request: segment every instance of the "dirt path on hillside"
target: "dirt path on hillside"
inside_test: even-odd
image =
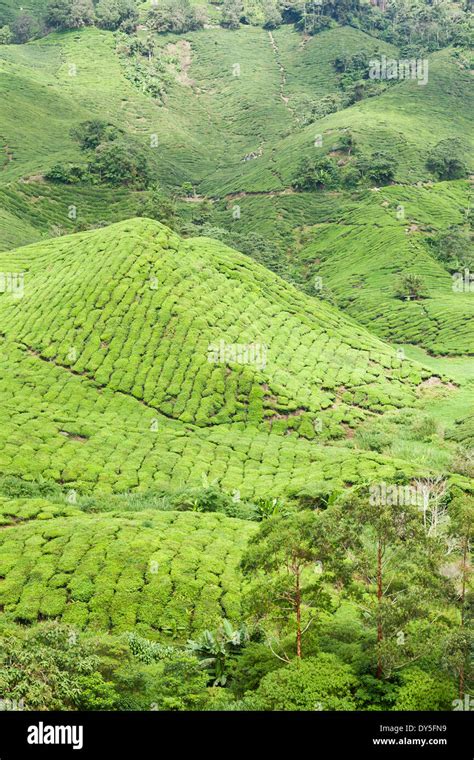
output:
[[[277,64],[280,74],[280,78],[279,97],[293,118],[298,122],[299,120],[294,111],[289,104],[289,97],[285,95],[285,88],[287,79],[285,70],[281,62],[279,49],[275,39],[271,31],[268,32],[268,33],[271,46],[274,52]]]
[[[206,196],[197,194],[192,196],[178,196],[177,200],[188,203],[195,203],[207,200],[212,202],[227,201],[232,201],[252,196],[268,196],[270,197],[292,195],[298,192],[291,187],[280,190],[258,191],[241,191],[227,194],[223,196],[219,197]]]

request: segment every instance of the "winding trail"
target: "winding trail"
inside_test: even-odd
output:
[[[276,62],[280,72],[280,79],[279,96],[292,117],[298,122],[300,122],[294,110],[289,104],[289,97],[285,95],[285,87],[287,79],[286,76],[286,72],[281,61],[279,48],[272,32],[270,30],[268,33],[271,46],[275,54]]]

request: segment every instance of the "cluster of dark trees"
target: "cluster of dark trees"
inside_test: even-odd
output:
[[[52,31],[63,31],[80,29],[88,26],[95,25],[103,29],[114,30],[120,29],[126,32],[135,31],[138,21],[138,10],[135,0],[99,0],[95,3],[90,0],[49,0],[43,19],[37,19],[27,12],[22,10],[12,24],[3,26],[0,30],[0,44],[16,43],[21,44]]]
[[[355,152],[350,161],[338,161],[334,156],[328,155],[303,157],[292,185],[300,191],[311,191],[354,186],[359,184],[384,185],[390,184],[394,180],[398,163],[396,157],[388,151],[380,150],[368,155],[359,154],[354,137],[350,132],[344,132],[339,138],[338,142],[332,146],[332,151],[338,154],[345,154],[348,158]],[[459,138],[448,138],[437,143],[429,153],[426,162],[427,169],[439,180],[451,180],[465,178],[468,174],[468,166],[466,160],[468,153],[467,148]]]
[[[312,35],[331,27],[335,23],[346,24],[363,29],[371,34],[401,47],[404,54],[436,50],[448,44],[468,45],[472,44],[474,33],[469,2],[461,3],[455,12],[449,0],[441,0],[435,3],[430,0],[375,0],[369,5],[358,0],[308,0],[304,2],[283,0],[282,13],[283,22],[293,22],[299,30]]]
[[[401,47],[405,55],[436,50],[448,44],[467,46],[474,41],[474,28],[468,12],[470,3],[460,3],[456,12],[448,0],[433,3],[429,0],[375,0],[370,4],[355,0],[262,0],[258,22],[244,6],[243,0],[215,0],[214,4],[221,7],[220,25],[229,29],[238,29],[241,24],[261,23],[264,28],[273,29],[283,24],[292,24],[305,34],[314,35],[338,23],[352,25]],[[139,17],[136,0],[50,0],[44,18],[40,21],[22,10],[11,26],[0,27],[0,44],[13,42],[20,43],[54,30],[73,30],[92,25],[109,30],[135,31]],[[147,28],[159,32],[185,33],[204,27],[208,20],[205,6],[193,5],[187,0],[165,0],[152,5],[145,17]]]
[[[144,149],[135,144],[120,130],[104,121],[98,120],[93,120],[82,123],[72,131],[72,135],[79,143],[88,161],[83,164],[55,164],[45,176],[50,181],[67,184],[86,182],[94,184],[104,184],[112,186],[124,186],[135,189],[143,189],[148,187],[151,177],[149,163]]]

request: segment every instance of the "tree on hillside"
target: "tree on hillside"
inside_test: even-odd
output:
[[[401,277],[395,289],[395,297],[405,300],[420,300],[427,297],[426,289],[423,280],[419,275],[412,273],[408,273]]]
[[[99,144],[89,165],[89,172],[97,181],[115,186],[123,185],[140,189],[146,188],[150,179],[150,173],[147,159],[144,151],[125,141],[116,141]]]
[[[25,12],[21,12],[17,17],[13,23],[11,29],[13,36],[13,42],[20,44],[24,44],[34,37],[39,33],[39,26],[35,19],[29,14]]]
[[[339,136],[337,148],[338,150],[342,150],[348,153],[349,157],[356,148],[356,140],[353,134],[349,131],[345,131]]]
[[[202,7],[198,6],[192,6],[188,0],[167,0],[164,3],[153,7],[149,10],[146,18],[146,22],[149,29],[161,33],[172,32],[180,34],[202,28],[208,19]]]
[[[378,185],[386,185],[393,181],[397,167],[398,162],[394,155],[385,151],[377,151],[369,156],[361,156],[357,161],[355,165],[362,175]]]
[[[338,184],[338,178],[339,174],[337,166],[333,160],[327,156],[323,156],[319,158],[304,157],[299,166],[298,173],[292,184],[294,188],[303,191],[310,191],[333,187]]]
[[[474,269],[474,253],[472,243],[472,235],[469,230],[461,225],[452,225],[447,229],[442,231],[432,239],[428,241],[435,256],[451,271],[459,271],[464,268]]]
[[[127,31],[131,31],[136,28],[139,16],[135,1],[133,0],[99,0],[95,10],[98,27],[110,30],[116,30],[125,23],[127,24]]]
[[[60,31],[65,30],[79,29],[94,23],[94,8],[91,0],[50,0],[46,10],[45,20],[47,25]]]
[[[273,29],[277,28],[281,25],[282,21],[282,17],[280,9],[279,4],[273,0],[265,0],[263,7],[264,19],[263,28],[268,29]]]
[[[142,201],[137,211],[138,216],[149,218],[158,221],[167,226],[172,228],[176,225],[177,211],[176,205],[173,200],[166,195],[157,184],[149,190],[150,191],[146,199]]]
[[[347,536],[339,528],[337,511],[323,513],[306,510],[272,517],[263,521],[257,534],[251,540],[242,560],[242,568],[246,575],[254,574],[255,582],[248,596],[248,606],[256,621],[265,622],[268,630],[276,629],[279,636],[287,631],[289,625],[293,630],[296,658],[301,659],[303,648],[302,643],[304,635],[319,612],[332,610],[332,601],[325,585],[326,575],[322,571],[323,563],[327,564],[327,570],[340,572],[343,566]],[[279,658],[289,662],[290,658],[286,654]]]
[[[431,151],[427,160],[427,168],[435,174],[442,180],[450,180],[462,178],[466,176],[468,171],[467,165],[464,157],[465,155],[461,141],[457,138],[449,138],[439,142]]]
[[[222,8],[221,26],[234,30],[239,28],[241,19],[244,13],[244,9],[242,0],[224,0]]]
[[[44,175],[48,181],[67,184],[75,184],[87,179],[87,171],[86,167],[68,163],[57,163],[50,168]]]
[[[474,534],[474,498],[464,494],[453,500],[450,506],[450,521],[448,541],[449,553],[458,559],[454,564],[455,574],[451,576],[454,584],[460,622],[458,630],[454,632],[448,637],[445,647],[445,661],[449,668],[457,674],[459,687],[459,699],[463,699],[467,690],[472,687],[472,653],[474,645],[474,635],[472,629],[472,612],[474,600],[471,583],[473,573],[471,562],[472,541]]]
[[[368,498],[357,496],[344,506],[341,519],[353,525],[350,535],[356,538],[347,549],[352,558],[351,582],[346,582],[346,589],[359,606],[366,624],[374,630],[376,641],[376,677],[380,679],[416,660],[426,652],[427,640],[437,632],[430,626],[428,617],[434,601],[441,605],[447,600],[448,592],[446,579],[442,577],[440,570],[443,558],[442,549],[438,536],[428,535],[424,527],[421,508],[397,489],[394,498],[387,487],[387,498]]]
[[[78,141],[82,150],[92,150],[98,147],[100,143],[111,141],[115,139],[120,135],[120,131],[115,127],[107,122],[96,119],[82,122],[71,130],[71,136]]]

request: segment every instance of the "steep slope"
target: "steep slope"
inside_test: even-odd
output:
[[[336,132],[349,129],[354,136],[361,151],[382,150],[394,154],[398,163],[395,180],[399,182],[412,182],[433,178],[426,166],[426,159],[432,147],[444,138],[459,138],[464,145],[466,160],[472,164],[473,135],[470,115],[474,107],[470,69],[461,64],[453,50],[447,49],[433,54],[429,58],[429,74],[427,84],[421,87],[415,80],[401,80],[378,96],[362,100],[349,107],[328,115],[301,129],[292,129],[290,133],[274,145],[274,154],[255,161],[241,177],[239,190],[263,190],[261,179],[272,165],[282,181],[275,188],[288,187],[295,175],[295,156],[315,154],[315,135],[322,135],[323,153],[327,150]],[[311,42],[315,47],[332,42],[330,34],[339,35],[341,30],[318,34]],[[203,183],[204,190],[211,192],[212,178]],[[235,189],[230,179],[225,192]]]
[[[257,423],[280,416],[336,416],[348,422],[361,416],[360,410],[379,411],[409,404],[415,399],[414,388],[424,378],[422,367],[400,361],[391,349],[323,303],[313,301],[248,258],[209,239],[181,240],[168,229],[150,220],[140,218],[89,233],[59,239],[4,254],[0,260],[2,268],[24,273],[24,298],[7,292],[0,307],[4,337],[75,373],[86,375],[100,385],[131,395],[165,415],[204,426],[238,421]]]
[[[258,27],[242,27],[238,32],[215,28],[182,35],[156,35],[157,52],[168,62],[166,93],[161,102],[145,94],[127,78],[127,63],[117,51],[114,34],[96,29],[52,35],[31,44],[0,47],[1,87],[4,96],[0,132],[5,160],[0,175],[0,248],[9,248],[61,233],[134,216],[140,200],[135,193],[88,185],[52,186],[43,182],[41,174],[57,161],[85,161],[69,131],[85,118],[100,117],[115,123],[147,151],[154,179],[170,189],[190,180],[199,191],[213,197],[213,215],[224,229],[255,232],[279,244],[275,254],[284,272],[293,265],[299,282],[321,276],[341,307],[381,337],[398,342],[414,342],[434,353],[465,354],[472,350],[472,297],[452,292],[450,274],[426,252],[418,214],[431,190],[404,186],[384,190],[368,200],[356,192],[294,193],[291,186],[302,156],[325,154],[340,134],[349,129],[357,141],[357,154],[382,149],[397,155],[396,179],[404,183],[431,177],[425,163],[430,148],[443,137],[459,137],[467,148],[470,142],[471,76],[454,50],[443,50],[431,56],[428,83],[420,87],[416,81],[396,82],[382,93],[304,126],[304,105],[338,93],[341,84],[333,63],[337,55],[363,53],[397,56],[397,49],[350,27],[336,27],[308,39],[286,25],[271,34]],[[457,182],[437,193],[438,212],[432,201],[423,224],[435,229],[461,221],[463,208],[469,208],[467,191],[458,192]],[[400,273],[421,273],[429,289],[429,298],[414,304],[393,298],[393,292]],[[317,224],[316,238],[297,255],[300,231]],[[398,220],[395,215],[398,204],[406,205],[406,220]],[[193,203],[181,203],[183,218],[191,217]],[[323,136],[323,148],[315,147],[315,133]],[[151,148],[150,135],[158,136],[158,146]],[[19,125],[16,114],[21,110],[27,116]],[[75,206],[75,219],[68,218],[69,207]],[[10,182],[26,175],[33,179]],[[232,217],[238,205],[238,220]]]
[[[258,27],[244,27],[234,32],[217,27],[184,35],[156,35],[157,52],[173,61],[163,103],[145,94],[126,77],[127,61],[117,53],[115,36],[111,32],[89,29],[49,36],[26,45],[8,45],[0,47],[0,80],[5,103],[0,134],[14,157],[2,170],[6,180],[43,171],[62,156],[63,160],[78,158],[78,149],[69,133],[71,127],[88,118],[107,118],[135,137],[144,146],[150,146],[150,134],[158,134],[159,146],[149,151],[159,179],[168,188],[191,180],[205,193],[216,196],[242,190],[266,192],[288,186],[294,174],[295,156],[313,145],[315,132],[325,132],[327,119],[340,119],[336,126],[328,121],[329,129],[351,126],[358,132],[356,122],[371,122],[363,112],[359,118],[359,105],[323,120],[303,129],[299,115],[304,98],[314,101],[337,90],[337,76],[331,62],[340,54],[380,51],[388,56],[397,54],[394,47],[350,27],[332,29],[301,44],[301,36],[287,26],[270,35]],[[189,47],[189,62],[173,52],[185,40]],[[30,115],[23,126],[16,123],[15,115],[20,111]],[[381,128],[376,122],[367,139],[371,143],[374,133]],[[243,159],[254,152],[259,158],[248,162]],[[31,123],[35,133],[29,136],[25,124]],[[434,140],[428,134],[424,152]],[[449,100],[446,110],[455,104]]]
[[[33,18],[42,19],[48,0],[22,0],[21,5],[15,0],[0,0],[0,26],[7,24],[11,24],[14,19],[22,12],[29,13]]]
[[[276,424],[272,431],[263,432],[242,423],[220,425],[207,429],[172,420],[127,395],[99,387],[91,381],[2,342],[0,391],[3,403],[0,407],[0,474],[35,480],[55,481],[66,488],[85,493],[117,493],[133,490],[146,491],[155,488],[175,489],[212,483],[229,493],[239,491],[242,497],[263,497],[295,494],[302,491],[314,495],[362,481],[405,478],[426,473],[427,467],[387,458],[372,452],[357,451],[343,446],[325,446],[321,443],[278,433]]]
[[[2,410],[0,472],[34,478],[43,477],[84,490],[122,491],[126,489],[201,483],[203,477],[249,495],[320,489],[322,482],[342,484],[403,471],[413,474],[417,468],[373,454],[317,443],[332,437],[343,437],[366,415],[415,404],[430,373],[420,365],[399,359],[393,350],[329,306],[307,297],[245,256],[210,240],[182,241],[168,229],[150,220],[131,220],[101,230],[57,239],[1,255],[1,270],[24,273],[24,293],[6,292],[0,296],[2,335]]]

